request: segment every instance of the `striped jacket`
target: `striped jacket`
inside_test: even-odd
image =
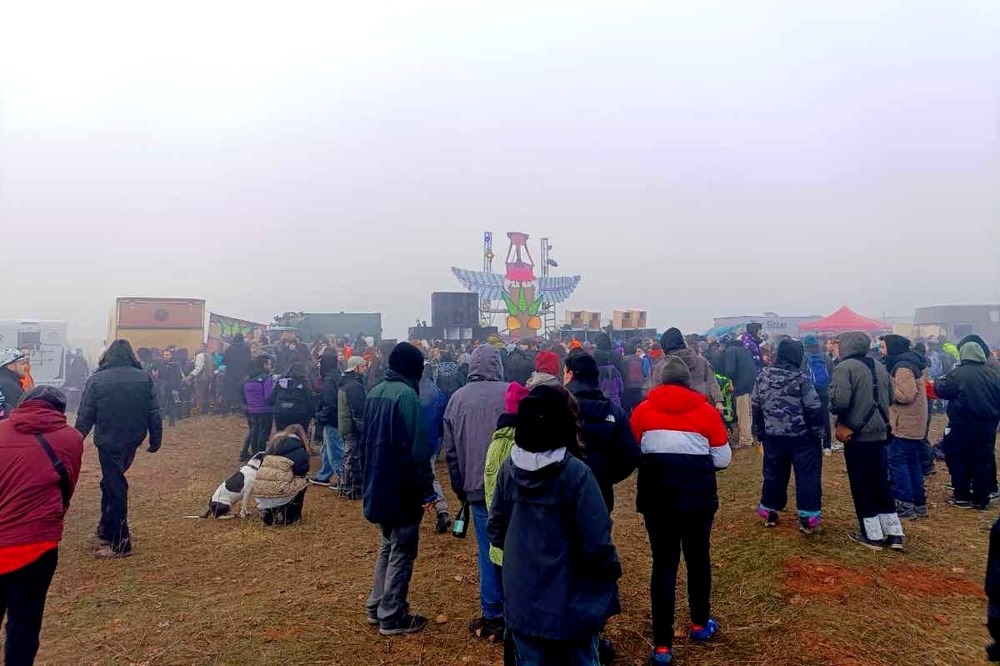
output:
[[[715,471],[728,467],[732,456],[726,429],[720,414],[700,393],[679,385],[664,385],[651,390],[648,399],[633,411],[631,424],[636,440],[641,443],[641,458],[638,475],[637,510],[644,514],[662,512],[715,512],[718,507]]]

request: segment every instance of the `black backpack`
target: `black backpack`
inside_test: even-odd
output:
[[[275,387],[274,399],[275,414],[308,414],[310,410],[310,390],[306,380],[290,378],[282,378]]]

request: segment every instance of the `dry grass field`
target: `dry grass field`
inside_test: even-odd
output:
[[[236,458],[245,425],[240,417],[188,419],[169,431],[158,455],[140,454],[130,474],[135,557],[119,562],[94,561],[90,541],[99,511],[99,468],[89,443],[80,486],[68,517],[60,565],[51,589],[38,664],[299,664],[500,665],[501,648],[472,639],[465,625],[478,611],[474,534],[464,541],[434,534],[432,520],[426,519],[410,598],[415,610],[440,621],[416,637],[385,639],[365,623],[363,607],[378,539],[375,529],[362,518],[360,506],[319,487],[308,490],[303,524],[272,530],[255,521],[186,519],[202,511],[213,489],[237,468]],[[791,518],[773,531],[764,531],[754,511],[759,492],[760,456],[753,450],[737,451],[731,469],[719,475],[721,505],[714,533],[714,612],[723,627],[717,641],[703,647],[677,642],[678,664],[812,665],[983,664],[985,602],[981,590],[992,511],[983,514],[948,508],[944,466],[929,481],[931,519],[907,524],[907,554],[873,553],[849,542],[844,534],[855,526],[841,454],[824,460],[825,533],[809,540],[798,533]],[[647,591],[650,560],[645,532],[634,508],[634,478],[620,486],[614,536],[626,571],[620,587],[625,614],[612,620],[607,631],[618,647],[620,665],[644,665],[651,637]],[[687,620],[683,583],[679,585],[679,616]]]

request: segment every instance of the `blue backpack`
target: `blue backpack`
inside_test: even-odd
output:
[[[826,362],[822,354],[808,353],[806,356],[809,375],[812,382],[817,391],[822,391],[829,387],[831,379]]]

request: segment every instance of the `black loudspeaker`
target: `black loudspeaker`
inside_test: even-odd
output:
[[[479,326],[479,298],[477,294],[468,292],[434,292],[432,296],[432,327],[450,327],[471,328]]]

